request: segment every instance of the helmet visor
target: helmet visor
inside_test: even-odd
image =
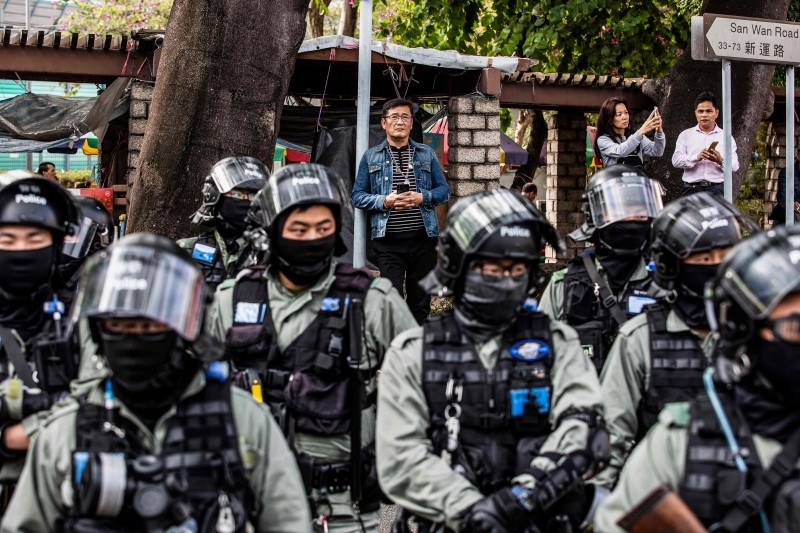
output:
[[[316,166],[308,165],[295,172],[272,176],[264,190],[256,195],[253,201],[267,215],[261,220],[265,224],[271,224],[276,218],[288,208],[301,205],[318,204],[326,204],[341,205],[344,210],[349,203],[349,196],[344,195],[340,189],[339,180],[331,179]]]
[[[633,217],[641,217],[654,218],[662,208],[661,188],[659,184],[649,178],[638,175],[632,175],[613,178],[602,182],[588,191],[587,196],[594,225],[598,228]]]
[[[215,165],[211,170],[210,175],[218,189],[220,193],[224,194],[236,188],[242,187],[250,189],[252,187],[250,183],[254,180],[259,180],[259,187],[265,182],[268,176],[264,166],[257,160],[253,158],[228,158],[228,159]]]
[[[683,212],[669,215],[669,225],[662,230],[664,240],[667,245],[677,257],[684,258],[694,253],[734,246],[742,239],[759,231],[759,226],[750,218],[711,198],[707,198],[700,202],[691,201],[700,195],[692,195],[687,197]]]
[[[99,228],[98,224],[88,217],[84,217],[79,224],[73,225],[74,229],[73,233],[65,237],[62,249],[62,253],[72,258],[77,259],[85,257],[90,253],[92,243]]]
[[[458,204],[451,210],[451,214],[448,218],[448,230],[458,247],[466,254],[474,253],[488,237],[501,227],[513,223],[530,223],[537,220],[539,215],[519,197],[505,189],[494,189],[492,194],[484,196],[478,201],[468,203],[461,209],[457,209]]]
[[[95,255],[87,264],[81,278],[80,287],[74,308],[73,322],[81,316],[92,318],[147,318],[163,323],[175,331],[187,341],[195,341],[201,331],[205,293],[205,283],[200,270],[190,263],[176,256],[151,247],[129,246],[121,248],[110,248],[107,253]]]
[[[731,295],[750,317],[757,320],[765,318],[785,296],[800,289],[800,234],[788,235],[786,241],[776,243],[767,239],[767,235],[762,233],[761,247],[752,243],[758,236],[742,243],[742,248],[735,249],[730,253],[731,259],[729,265],[721,269],[720,286]]]

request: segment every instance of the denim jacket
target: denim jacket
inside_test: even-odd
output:
[[[351,197],[354,208],[366,209],[370,220],[372,239],[385,236],[387,223],[391,210],[383,207],[386,197],[392,192],[393,168],[388,141],[384,140],[382,143],[366,151],[360,162]],[[423,200],[420,209],[427,234],[431,237],[438,236],[438,223],[435,211],[435,206],[449,200],[450,191],[434,151],[427,145],[409,140],[413,156],[413,167],[418,192],[422,192]]]

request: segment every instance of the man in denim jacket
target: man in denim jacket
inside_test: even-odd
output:
[[[444,175],[433,150],[426,145],[415,142],[410,139],[413,122],[413,103],[399,98],[384,103],[381,124],[387,135],[387,140],[368,150],[361,160],[352,193],[352,206],[368,211],[373,245],[381,275],[388,278],[399,292],[406,295],[408,305],[416,320],[421,323],[430,312],[430,297],[417,284],[436,264],[435,247],[439,233],[435,207],[449,199],[449,190]]]

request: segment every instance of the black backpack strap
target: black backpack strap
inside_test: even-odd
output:
[[[600,275],[594,263],[593,258],[588,255],[581,255],[583,263],[590,278],[598,288],[602,305],[607,308],[614,319],[620,325],[627,320],[626,314],[621,308],[607,284]]]
[[[716,526],[722,531],[731,532],[738,532],[755,515],[762,510],[766,501],[772,494],[794,471],[796,462],[800,456],[800,428],[793,433],[780,452],[775,458],[769,468],[763,471],[750,489],[745,489],[738,495],[736,503]]]
[[[10,361],[13,365],[16,373],[26,387],[35,389],[40,388],[33,378],[33,375],[22,351],[12,331],[0,325],[0,338]]]

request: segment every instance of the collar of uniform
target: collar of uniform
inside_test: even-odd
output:
[[[689,331],[691,330],[686,323],[682,320],[678,314],[674,309],[670,309],[670,310],[667,316],[666,326],[667,332],[678,332]]]
[[[327,292],[333,282],[335,273],[336,263],[332,261],[327,275],[321,277],[315,284],[308,288],[296,293],[289,290],[280,282],[276,268],[271,265],[267,270],[268,288],[269,294],[278,294],[287,299],[298,299],[304,302],[312,299],[315,294],[321,292]]]

